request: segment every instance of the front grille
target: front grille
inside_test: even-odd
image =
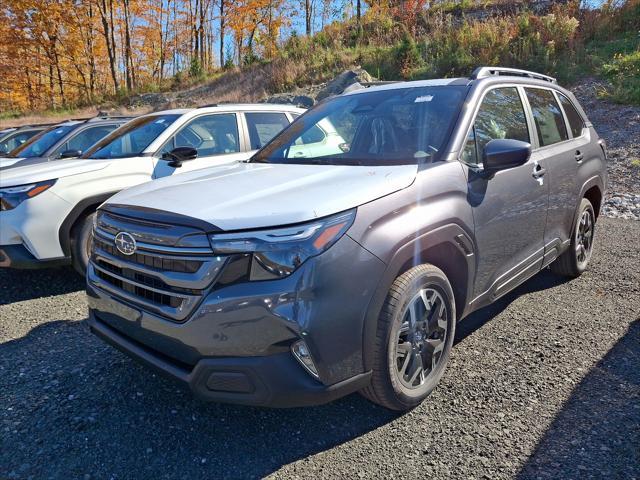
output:
[[[105,272],[98,270],[97,275],[100,279],[114,286],[119,289],[123,290],[152,303],[161,306],[167,306],[173,308],[178,308],[182,305],[182,300],[176,297],[154,291],[132,284],[126,282]]]
[[[95,238],[95,245],[96,247],[111,255],[133,263],[153,268],[157,270],[186,273],[195,273],[202,265],[203,261],[181,259],[177,258],[164,258],[158,255],[151,255],[137,252],[129,256],[122,253],[112,244],[110,244],[100,238]]]
[[[102,216],[98,226],[95,230],[91,257],[89,278],[93,284],[125,302],[160,315],[177,322],[184,322],[202,299],[206,291],[212,288],[227,261],[226,257],[216,256],[210,250],[199,247],[179,247],[169,244],[154,244],[138,242],[137,251],[132,255],[124,255],[116,247],[113,232],[118,229],[138,238],[155,238],[146,224],[147,231],[141,232],[139,222],[132,220],[129,224],[121,217],[116,225],[109,225],[109,216]],[[178,233],[173,232],[171,225],[157,225],[165,238],[181,238],[185,235],[203,235],[200,230],[185,231],[185,227],[176,227]]]

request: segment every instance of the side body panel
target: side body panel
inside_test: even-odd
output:
[[[477,250],[477,272],[473,290],[475,298],[493,289],[507,288],[511,277],[517,275],[521,270],[538,271],[541,267],[544,250],[543,235],[547,215],[548,189],[546,183],[539,183],[531,174],[539,163],[533,156],[527,163],[519,167],[498,172],[490,179],[469,170],[469,201],[474,215]],[[507,283],[502,287],[502,281]]]
[[[468,200],[473,212],[475,226],[474,231],[477,248],[477,272],[473,286],[473,297],[472,308],[478,308],[507,292],[540,270],[544,254],[544,233],[547,216],[549,189],[549,177],[546,173],[547,157],[533,153],[524,165],[488,174],[474,167],[464,166],[468,181]],[[487,85],[484,89],[478,88],[475,97],[476,107],[468,109],[467,132],[471,130],[482,107],[485,96],[496,89],[517,89],[530,142],[535,150],[536,139],[532,116],[522,87],[509,81]],[[460,151],[455,158],[461,158]]]
[[[606,181],[606,166],[603,152],[597,142],[597,137],[593,128],[585,129],[583,135],[560,144],[541,149],[539,153],[547,155],[550,174],[550,187],[549,210],[545,239],[547,245],[558,242],[564,246],[568,245],[575,220],[576,211],[584,194],[586,184],[594,177],[599,178],[600,191],[604,194],[604,185]]]

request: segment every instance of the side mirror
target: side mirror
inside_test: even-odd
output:
[[[488,142],[485,147],[483,153],[483,165],[485,173],[492,173],[497,171],[516,167],[525,164],[529,159],[531,152],[531,145],[526,142],[510,139],[495,139]]]
[[[82,155],[82,151],[78,150],[70,149],[71,150],[66,150],[62,152],[59,156],[59,158],[73,158],[78,157]]]
[[[198,155],[198,151],[192,147],[183,146],[181,147],[177,147],[171,151],[163,154],[162,159],[169,161],[169,166],[176,168],[181,167],[183,162],[192,160],[196,159]]]

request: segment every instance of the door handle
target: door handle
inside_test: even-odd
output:
[[[583,161],[584,156],[578,149],[575,154],[575,160],[579,163]]]
[[[537,163],[532,173],[532,176],[537,179],[543,177],[546,173],[546,169]]]

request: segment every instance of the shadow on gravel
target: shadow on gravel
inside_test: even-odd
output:
[[[281,467],[363,435],[393,420],[397,415],[370,403],[356,394],[323,406],[304,409],[277,410],[205,403],[193,399],[189,391],[170,381],[153,376],[151,372],[95,338],[84,321],[56,321],[34,328],[27,336],[0,345],[0,478],[188,478],[255,478],[265,476]]]
[[[546,478],[593,478],[595,471],[598,478],[614,478],[627,479],[640,478],[640,318],[633,322],[625,335],[587,375],[575,389],[547,432],[537,446],[535,451],[518,475],[519,480]]]
[[[569,279],[552,273],[549,269],[545,269],[515,289],[493,303],[483,308],[472,313],[456,325],[456,335],[454,345],[461,342],[503,311],[515,300],[523,295],[556,287],[570,280]]]
[[[43,297],[69,293],[84,289],[84,279],[70,267],[65,268],[29,270],[0,269],[0,305]]]

